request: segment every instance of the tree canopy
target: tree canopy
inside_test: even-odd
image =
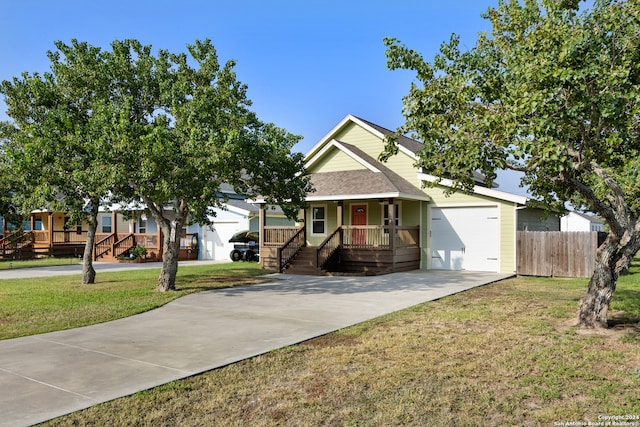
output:
[[[13,193],[14,199],[18,200],[23,214],[31,210],[44,208],[66,211],[71,221],[86,220],[90,226],[84,252],[83,273],[83,283],[94,283],[95,271],[92,266],[93,248],[99,206],[108,202],[109,191],[113,183],[109,160],[110,142],[106,137],[98,112],[99,106],[109,101],[109,83],[104,72],[105,54],[99,49],[74,40],[72,45],[56,42],[57,51],[48,53],[52,70],[43,74],[26,72],[10,81],[2,81],[0,92],[4,94],[8,109],[7,113],[13,120],[2,125],[0,135],[4,141],[8,173],[7,178],[22,183]]]
[[[238,193],[251,197],[263,196],[267,202],[280,204],[288,216],[295,217],[311,185],[304,173],[302,154],[289,151],[300,138],[272,124],[261,122],[251,110],[246,86],[237,80],[234,60],[221,65],[215,49],[209,39],[187,46],[188,53],[157,52],[135,40],[113,41],[109,51],[73,39],[71,44],[56,42],[57,51],[49,52],[51,71],[43,75],[27,73],[1,84],[13,122],[4,124],[2,135],[15,171],[25,172],[41,201],[62,201],[64,209],[86,215],[90,207],[97,214],[98,205],[117,202],[149,211],[163,232],[163,268],[158,285],[159,290],[174,289],[182,227],[194,223],[209,224],[215,207],[223,206],[225,201],[220,184],[231,184]]]
[[[492,184],[499,168],[524,172],[522,181],[535,199],[544,202],[549,209],[562,210],[567,202],[600,215],[610,227],[609,239],[599,248],[597,267],[579,311],[579,322],[585,326],[606,326],[608,304],[614,291],[618,274],[640,247],[638,159],[640,147],[640,15],[638,2],[619,0],[596,0],[592,9],[580,10],[580,1],[532,0],[502,0],[484,15],[492,24],[491,34],[480,34],[477,43],[469,51],[461,51],[458,36],[453,35],[431,62],[425,61],[421,55],[392,38],[385,39],[389,69],[412,69],[417,77],[404,101],[405,124],[397,131],[401,134],[412,134],[425,143],[417,162],[434,176],[453,179],[456,190],[473,191],[472,171],[481,171]],[[393,155],[398,149],[390,139],[381,158]]]

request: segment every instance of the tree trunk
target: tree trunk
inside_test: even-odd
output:
[[[93,255],[96,231],[97,227],[97,204],[95,204],[96,208],[90,212],[88,220],[88,231],[83,256],[82,284],[91,284],[95,283],[96,272],[93,266]]]
[[[618,242],[610,237],[601,246],[598,250],[596,257],[595,269],[589,283],[586,295],[581,299],[578,314],[578,326],[588,328],[608,328],[608,308],[616,288],[618,274],[615,267],[617,262],[620,257],[616,249]]]
[[[162,227],[163,231],[163,263],[156,290],[163,292],[176,289],[175,285],[178,268],[178,260],[180,244],[180,235],[175,222],[172,222],[170,227]]]
[[[578,317],[579,322],[579,326],[589,328],[608,328],[608,312],[609,304],[616,288],[616,279],[611,269],[597,265],[596,269],[589,283],[586,295],[581,299]]]

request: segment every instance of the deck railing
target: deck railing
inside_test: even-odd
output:
[[[108,235],[99,234],[101,235],[96,234],[96,240],[94,254],[94,260],[98,260],[102,256],[111,251],[116,240],[116,233]]]
[[[305,246],[306,244],[305,227],[303,226],[298,228],[296,233],[291,236],[278,250],[278,257],[279,271],[282,272],[295,256],[301,248]]]
[[[389,240],[390,227],[386,226],[343,226],[343,247],[348,248],[366,248],[391,249],[390,238]],[[419,226],[397,226],[395,229],[395,242],[395,248],[414,247],[419,245]]]
[[[391,247],[389,236],[390,230],[390,226],[361,226],[345,225],[341,227],[342,232],[340,246],[347,248],[365,248],[390,249]],[[283,247],[292,237],[300,232],[300,227],[265,227],[264,231],[265,235],[264,242],[264,246],[274,246]],[[394,248],[418,247],[420,243],[420,226],[395,226],[395,235]],[[335,231],[319,246],[327,244],[326,240],[331,240],[331,246],[336,242]]]
[[[34,238],[34,243],[41,244],[48,244],[49,242],[49,232],[44,230],[34,230],[36,231],[32,231]]]
[[[271,226],[267,227],[264,227],[264,244],[268,246],[279,246],[289,241],[295,234],[299,232],[300,227],[292,226]]]
[[[420,226],[396,226],[396,248],[413,247],[418,247],[420,244]]]
[[[343,247],[348,248],[376,248],[381,249],[390,248],[389,239],[389,227],[379,226],[343,226]]]
[[[121,240],[119,240],[113,244],[113,256],[117,258],[136,246],[135,243],[135,239],[133,234],[129,234]]]
[[[53,244],[82,244],[86,243],[87,235],[87,231],[81,231],[69,230],[57,231],[53,230]]]
[[[319,246],[317,252],[317,262],[316,264],[318,268],[322,268],[333,255],[340,247],[342,239],[342,228],[338,227],[334,232],[329,235]]]
[[[34,236],[33,232],[29,231],[15,231],[7,234],[4,238],[0,239],[0,250],[10,250],[19,249],[30,244],[34,241]]]
[[[198,247],[198,234],[191,233],[189,234],[181,234],[180,239],[180,248],[183,249],[194,249]]]

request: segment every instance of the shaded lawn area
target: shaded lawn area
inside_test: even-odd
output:
[[[46,278],[0,280],[0,339],[5,339],[90,325],[133,315],[156,308],[186,294],[200,291],[259,282],[265,280],[254,276],[265,274],[256,263],[227,263],[196,266],[180,266],[176,282],[177,292],[155,292],[156,285],[160,269],[113,272],[98,272],[95,284],[85,285],[81,284],[81,276],[61,276]]]
[[[203,374],[90,408],[47,423],[56,426],[87,425],[230,426],[315,425],[358,426],[407,425],[426,426],[493,426],[514,425],[533,426],[572,422],[597,422],[599,416],[640,416],[640,301],[640,274],[635,264],[632,275],[622,277],[611,309],[613,318],[619,320],[610,331],[585,333],[573,327],[578,302],[585,292],[587,280],[523,277],[503,281],[388,315],[315,339]]]
[[[4,270],[20,268],[31,268],[55,266],[80,264],[81,260],[77,258],[62,258],[48,257],[46,258],[19,260],[8,260],[6,259],[0,260],[0,271]]]

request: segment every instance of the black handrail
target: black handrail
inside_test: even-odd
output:
[[[305,246],[306,242],[305,235],[305,226],[303,225],[282,247],[278,248],[279,271],[282,272],[285,268],[297,254],[301,248]]]
[[[318,246],[317,251],[316,266],[321,269],[332,256],[340,247],[342,244],[342,227],[338,227]]]

